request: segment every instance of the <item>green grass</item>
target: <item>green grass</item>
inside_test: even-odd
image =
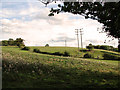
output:
[[[105,60],[90,59],[80,58],[66,57],[50,55],[35,53],[31,52],[33,48],[38,48],[41,50],[49,52],[55,52],[59,51],[64,52],[64,50],[65,50],[69,51],[73,56],[74,54],[74,53],[77,49],[78,48],[74,48],[66,47],[68,48],[60,47],[46,47],[48,48],[41,47],[31,47],[31,51],[23,51],[16,47],[2,47],[2,57],[3,59],[2,64],[3,68],[2,79],[3,88],[87,88],[118,88],[119,81],[118,78],[120,76],[119,72],[119,68],[118,65],[119,61]],[[95,52],[99,52],[97,54],[103,53],[104,52],[97,51]]]
[[[66,51],[68,51],[71,55],[72,56],[77,56],[78,54],[78,49],[73,47],[30,47],[32,52],[34,48],[35,49],[39,49],[40,51],[52,53],[58,52],[63,53]],[[82,55],[80,52],[80,57]]]
[[[99,59],[103,59],[103,54],[105,53],[109,53],[117,55],[120,55],[120,53],[112,51],[103,50],[97,49],[95,49],[91,51],[86,51],[86,49],[83,49],[83,51],[78,52],[78,48],[74,47],[30,47],[32,52],[34,48],[35,49],[38,49],[43,52],[53,53],[56,52],[64,53],[66,51],[70,53],[71,57],[83,57],[86,53],[90,53],[93,54],[94,58],[98,58],[99,56]]]

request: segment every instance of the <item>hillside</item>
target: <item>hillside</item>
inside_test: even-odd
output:
[[[66,88],[87,88],[85,87],[92,88],[94,87],[99,88],[114,88],[112,87],[117,88],[118,86],[118,74],[120,77],[118,65],[119,61],[105,60],[89,59],[81,58],[75,57],[77,58],[69,57],[56,56],[52,55],[42,54],[32,52],[32,49],[34,48],[38,48],[41,50],[43,50],[49,52],[55,52],[57,51],[64,52],[64,50],[69,50],[70,54],[74,56],[75,55],[77,54],[77,48],[73,48],[67,47],[69,48],[59,47],[46,47],[48,48],[41,47],[31,47],[31,50],[29,51],[23,51],[16,47],[2,47],[2,55],[3,61],[2,59],[3,71],[2,76],[3,84],[3,88],[59,88],[57,87]],[[104,53],[99,50],[98,50],[93,51],[97,53],[96,55]],[[103,51],[105,52],[110,52],[108,51]],[[113,53],[117,54],[116,52]]]
[[[34,48],[35,49],[39,49],[41,51],[51,53],[59,52],[62,53],[66,51],[69,52],[71,57],[82,57],[85,55],[83,54],[89,53],[93,54],[94,58],[98,58],[99,56],[99,59],[103,59],[103,54],[107,53],[116,55],[120,55],[120,53],[112,51],[105,50],[99,49],[95,49],[91,51],[89,51],[85,49],[84,49],[79,52],[78,53],[78,48],[76,47],[30,47],[32,52]]]

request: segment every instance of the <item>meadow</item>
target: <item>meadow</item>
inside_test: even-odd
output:
[[[71,47],[30,47],[30,51],[28,51],[20,50],[20,48],[14,47],[10,47],[6,46],[8,47],[2,47],[2,84],[3,88],[118,88],[119,82],[119,77],[120,75],[119,70],[119,66],[118,66],[120,61],[108,60],[102,60],[102,55],[105,53],[111,53],[119,55],[119,54],[120,53],[103,50],[95,50],[88,53],[93,53],[96,58],[99,54],[100,59],[96,59],[82,58],[82,57],[86,52],[79,52],[79,57],[78,54],[77,48]],[[71,56],[69,57],[57,56],[53,55],[43,54],[33,52],[33,48],[34,49],[37,48],[41,50],[41,51],[52,52],[58,52],[56,51],[62,52],[67,51],[69,52]]]
[[[99,59],[103,59],[103,54],[108,53],[109,54],[120,55],[120,53],[106,50],[99,49],[95,49],[91,51],[88,50],[84,48],[82,50],[81,48],[79,52],[78,53],[78,48],[76,47],[38,47],[40,46],[36,47],[32,46],[34,47],[29,47],[31,48],[30,51],[33,51],[33,49],[38,49],[43,52],[53,53],[57,52],[64,53],[65,51],[69,52],[71,57],[76,57],[80,58],[84,57],[85,54],[88,53],[92,54],[94,57],[94,58],[98,59],[99,56]]]

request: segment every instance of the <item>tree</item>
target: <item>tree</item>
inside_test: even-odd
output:
[[[0,46],[2,46],[2,41],[0,41]]]
[[[46,44],[45,47],[49,47],[49,44]]]
[[[11,38],[8,39],[10,40],[2,40],[0,43],[2,46],[18,46],[19,48],[23,48],[25,45],[23,41],[25,41],[23,39],[19,38],[18,38],[15,40],[14,40]]]
[[[15,41],[15,44],[19,47],[20,47],[23,46],[21,47],[25,46],[23,41],[25,41],[23,39],[19,38],[18,37]]]
[[[2,42],[2,46],[8,46],[8,41],[7,40],[3,40]]]
[[[13,39],[11,38],[9,38],[8,43],[8,45],[13,46],[15,44]]]
[[[85,47],[88,49],[89,49],[89,51],[93,50],[94,48],[92,44],[88,44],[90,45]]]
[[[105,32],[109,32],[107,33],[109,38],[110,37],[118,38],[119,43],[118,41],[119,46],[118,44],[119,51],[120,53],[120,11],[119,9],[120,5],[120,1],[118,2],[103,2],[105,3],[101,2],[103,3],[97,2],[64,2],[63,5],[59,4],[58,3],[58,8],[54,9],[52,7],[49,15],[50,16],[54,16],[54,13],[60,14],[58,13],[63,12],[67,12],[75,14],[78,14],[83,16],[87,19],[90,18],[96,20],[101,23],[103,24],[103,26],[102,31]]]

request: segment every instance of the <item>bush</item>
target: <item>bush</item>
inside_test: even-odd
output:
[[[118,52],[120,52],[120,43],[118,46]]]
[[[113,51],[118,52],[118,48],[113,48]]]
[[[33,49],[33,52],[39,53],[42,52],[38,49]]]
[[[27,51],[31,49],[29,47],[25,47],[20,50],[27,50]]]
[[[88,49],[89,49],[89,51],[93,50],[94,48],[92,44],[88,44],[90,45],[85,47]]]
[[[45,47],[49,47],[49,44],[46,44]]]
[[[23,44],[18,44],[17,46],[20,48],[24,48],[26,46]]]
[[[23,44],[19,44],[18,47],[20,48],[24,48],[26,46]]]
[[[65,51],[63,55],[64,56],[70,56],[70,53],[66,51]]]
[[[62,56],[62,53],[58,52],[56,52],[52,54],[55,55]]]
[[[104,54],[103,57],[105,60],[119,60],[120,58],[118,55],[108,54]]]
[[[46,54],[50,54],[52,53],[46,52],[41,52],[39,53]]]
[[[100,49],[100,45],[94,46],[96,45],[92,46],[96,49]]]
[[[91,54],[88,53],[84,55],[84,58],[93,58],[95,57]]]

